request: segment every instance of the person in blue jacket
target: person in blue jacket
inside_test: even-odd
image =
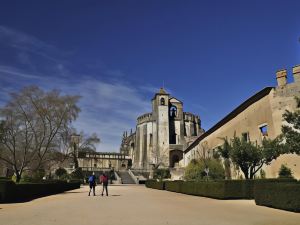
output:
[[[93,194],[95,197],[95,191],[96,181],[96,177],[94,173],[93,171],[93,173],[89,178],[88,183],[89,181],[89,186],[90,188],[88,196],[90,196],[91,190],[93,190]]]

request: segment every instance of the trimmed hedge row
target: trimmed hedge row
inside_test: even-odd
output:
[[[300,212],[300,182],[295,183],[295,182],[291,183],[274,183],[270,184],[266,183],[259,183],[255,185],[254,190],[255,201],[257,205],[267,206],[269,207],[287,210],[289,211]]]
[[[80,186],[80,182],[69,182],[61,181],[37,183],[26,183],[16,184],[12,181],[10,181],[0,180],[0,202],[5,202],[24,201],[44,196],[61,193],[67,191],[79,188]]]
[[[206,181],[171,181],[157,182],[153,180],[145,182],[147,187],[152,188],[186,194],[221,199],[255,199],[257,205],[262,205],[291,211],[300,212],[300,182],[294,179],[261,179],[257,180],[232,180]]]
[[[211,181],[207,182],[201,181],[196,182],[190,181],[185,182],[181,181],[165,181],[165,190],[181,193],[192,195],[208,197],[219,199],[249,199],[253,198],[253,191],[252,193],[253,185],[253,181],[237,180],[225,180],[223,181]]]
[[[148,180],[145,182],[146,187],[149,188],[157,189],[161,190],[165,190],[165,183],[164,181]]]

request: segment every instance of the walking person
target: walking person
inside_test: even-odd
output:
[[[88,196],[90,196],[91,191],[93,190],[93,194],[95,197],[95,191],[96,181],[96,177],[94,171],[93,174],[90,176],[88,182],[89,180],[89,186],[90,188]]]
[[[105,189],[106,192],[106,196],[108,196],[108,177],[104,172],[100,177],[100,183],[104,184],[103,185],[102,194],[101,193],[102,197]]]

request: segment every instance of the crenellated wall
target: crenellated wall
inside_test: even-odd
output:
[[[278,86],[265,88],[248,99],[220,121],[193,142],[185,149],[183,162],[186,167],[191,159],[201,157],[204,155],[207,157],[212,156],[214,150],[223,144],[222,138],[232,139],[234,135],[246,138],[253,142],[260,144],[263,138],[268,138],[273,139],[281,134],[281,128],[284,123],[282,116],[285,110],[294,111],[296,108],[295,96],[300,97],[300,66],[293,67],[294,82],[288,84],[286,81],[287,71],[283,70],[278,71],[276,75]],[[281,164],[285,164],[292,169],[295,177],[300,178],[300,156],[290,154],[281,156],[270,165],[263,168],[265,170],[267,177],[277,177]],[[233,177],[239,177],[240,171],[233,171]]]

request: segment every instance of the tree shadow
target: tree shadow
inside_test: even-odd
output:
[[[67,194],[81,193],[85,193],[84,192],[76,191],[67,191],[69,192],[60,193],[64,195]]]

